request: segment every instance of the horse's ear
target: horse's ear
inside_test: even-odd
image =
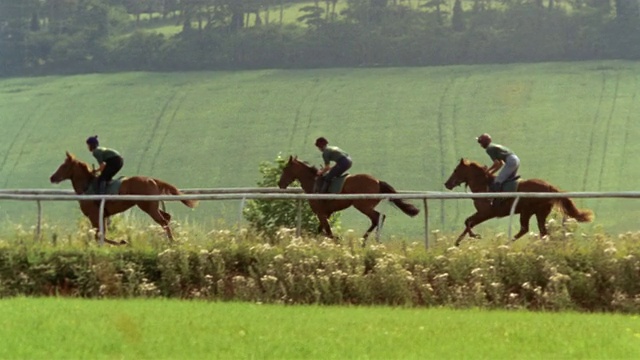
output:
[[[461,157],[460,164],[461,165],[468,165],[468,161],[466,159],[462,158]]]
[[[66,155],[69,160],[73,160],[74,159],[74,155],[70,153],[67,151],[66,150]]]
[[[293,158],[294,157],[290,155],[289,160],[288,158],[288,162],[291,162]]]

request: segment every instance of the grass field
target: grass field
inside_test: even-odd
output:
[[[1,300],[0,358],[95,358],[177,358],[346,359],[461,359],[538,359],[542,358],[583,359],[633,359],[640,357],[640,321],[637,316],[600,314],[549,313],[432,309],[312,307],[290,307],[252,304],[192,302],[160,300],[87,300],[14,298]]]
[[[120,150],[126,159],[122,175],[142,174],[158,177],[181,187],[252,187],[259,180],[258,163],[294,153],[318,165],[321,156],[312,144],[315,137],[322,135],[351,154],[355,162],[351,173],[369,173],[402,190],[445,191],[443,183],[462,156],[487,163],[489,159],[473,138],[482,132],[490,132],[496,141],[512,148],[522,158],[521,176],[541,178],[568,191],[611,191],[636,190],[640,167],[633,159],[640,150],[640,126],[635,117],[640,107],[637,97],[640,62],[595,62],[417,68],[343,69],[294,71],[276,70],[233,72],[140,73],[0,79],[1,132],[0,137],[0,188],[53,188],[48,179],[70,150],[86,161],[93,161],[83,142],[88,135],[99,134],[102,144]],[[632,200],[591,199],[578,201],[579,206],[595,210],[596,225],[612,231],[636,230],[640,204]],[[208,225],[233,224],[239,219],[239,201],[206,202],[193,212],[174,202],[168,208],[179,219],[189,218]],[[448,201],[443,212],[442,201],[431,201],[430,218],[432,228],[455,230],[472,210],[471,201]],[[385,234],[422,235],[422,220],[409,218],[387,204],[380,207],[387,215]],[[35,223],[35,203],[1,202],[0,219]],[[81,215],[75,203],[44,203],[46,220],[75,222]],[[351,209],[342,217],[343,227],[364,231],[368,220]],[[506,220],[494,221],[480,227],[506,231]],[[71,189],[68,181],[56,188]]]

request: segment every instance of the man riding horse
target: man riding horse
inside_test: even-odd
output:
[[[504,182],[511,178],[515,178],[520,165],[520,160],[513,151],[506,147],[492,142],[492,138],[489,134],[485,133],[476,138],[481,147],[485,149],[487,153],[493,162],[493,164],[487,169],[487,173],[491,175],[495,174],[498,170],[502,169],[491,185],[490,183],[490,190],[494,192],[501,192],[503,188]],[[494,201],[494,205],[499,202]]]

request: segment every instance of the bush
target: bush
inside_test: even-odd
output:
[[[245,230],[237,232],[218,230],[205,234],[189,232],[190,241],[168,247],[161,235],[147,236],[147,245],[135,241],[133,247],[117,248],[99,248],[85,244],[83,238],[74,238],[70,244],[53,246],[41,241],[0,242],[0,297],[21,296],[64,296],[93,298],[132,297],[157,297],[294,304],[436,306],[463,308],[596,311],[637,313],[640,309],[640,233],[627,233],[614,238],[599,233],[579,236],[556,230],[550,238],[527,237],[516,243],[504,246],[502,238],[472,243],[460,248],[451,246],[455,238],[440,236],[428,252],[418,243],[397,243],[390,246],[374,245],[362,249],[354,235],[347,233],[342,245],[329,240],[319,242],[293,236],[290,230],[278,231],[279,244],[273,245]]]
[[[310,208],[308,201],[298,200],[250,200],[242,211],[245,218],[250,224],[253,229],[259,233],[263,234],[270,239],[275,239],[278,231],[282,228],[296,228],[298,209],[300,206],[301,222],[301,230],[306,235],[318,233],[319,222],[316,216]],[[276,187],[280,176],[286,163],[285,159],[278,155],[274,162],[261,162],[259,170],[263,179],[256,184],[260,187]],[[339,213],[334,213],[330,219],[330,223],[333,228],[339,225]],[[297,181],[292,184],[293,187],[300,186]]]

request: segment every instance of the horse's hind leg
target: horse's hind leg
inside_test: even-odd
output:
[[[514,241],[521,237],[529,231],[529,224],[530,218],[534,215],[532,214],[534,213],[526,211],[528,212],[522,212],[520,216],[520,222],[521,228],[519,232],[514,236],[513,241]]]
[[[159,208],[159,201],[145,201],[143,202],[139,202],[137,205],[141,210],[145,212],[157,223],[162,226],[166,233],[169,240],[173,241],[173,235],[169,223],[171,216],[167,213],[163,211]]]
[[[541,238],[548,235],[548,232],[546,226],[546,219],[551,212],[552,208],[553,208],[553,204],[549,204],[551,205],[545,205],[539,209],[536,213],[537,225],[540,232],[540,236]]]
[[[373,208],[373,207],[368,204],[364,203],[354,203],[354,207],[369,218],[371,220],[371,224],[363,236],[364,242],[363,247],[369,235],[372,231],[378,227],[380,220],[380,213]]]

